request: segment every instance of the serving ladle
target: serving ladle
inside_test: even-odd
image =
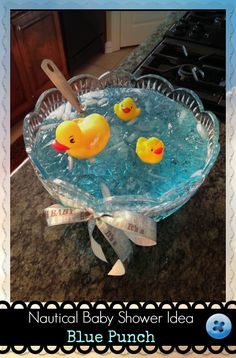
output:
[[[63,96],[76,110],[81,116],[85,116],[84,112],[83,107],[79,101],[75,92],[71,87],[60,70],[58,68],[52,60],[48,59],[44,59],[41,64],[41,67],[45,73],[59,91]]]
[[[58,90],[69,103],[74,107],[81,117],[85,117],[85,113],[83,107],[78,99],[76,94],[71,87],[60,70],[58,68],[52,60],[48,59],[44,59],[41,63],[41,67],[42,69],[55,86]],[[70,171],[72,170],[73,166],[73,159],[72,157],[68,155],[68,167]]]

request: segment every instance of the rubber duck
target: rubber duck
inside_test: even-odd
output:
[[[136,105],[134,101],[131,97],[126,97],[123,101],[118,104],[115,104],[114,107],[114,111],[115,113],[121,120],[126,121],[132,120],[139,116],[141,113],[141,109],[136,107]]]
[[[110,135],[110,128],[108,123],[105,118],[99,114],[95,113],[83,118],[77,118],[73,120],[69,120],[62,123],[57,127],[56,132],[56,139],[50,144],[54,149],[59,152],[67,152],[69,156],[81,159],[93,157],[103,150],[108,142]]]
[[[164,143],[159,139],[155,137],[147,138],[143,137],[139,137],[137,141],[136,146],[136,152],[139,158],[143,161],[147,163],[152,164],[158,163],[162,160],[164,152]]]

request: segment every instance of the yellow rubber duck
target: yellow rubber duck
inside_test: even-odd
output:
[[[105,118],[99,114],[95,113],[83,118],[78,118],[71,121],[66,121],[62,123],[57,127],[56,132],[56,138],[51,144],[54,149],[59,152],[63,152],[65,151],[72,157],[81,159],[94,157],[96,155],[101,151],[102,151],[108,142],[110,135],[110,128],[108,123]]]
[[[137,140],[136,147],[136,152],[139,158],[143,161],[147,163],[152,164],[158,163],[162,160],[164,152],[164,143],[159,139],[155,137],[148,138],[142,137],[141,137]]]
[[[127,121],[132,120],[139,116],[141,113],[141,109],[136,107],[136,105],[132,98],[130,97],[126,97],[123,101],[118,104],[115,104],[114,107],[114,111],[117,116],[122,120]]]

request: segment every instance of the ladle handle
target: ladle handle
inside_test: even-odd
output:
[[[44,59],[41,64],[41,67],[45,73],[64,97],[80,114],[83,114],[83,110],[81,105],[78,99],[77,98],[76,94],[72,89],[66,80],[64,76],[52,60],[48,59]]]

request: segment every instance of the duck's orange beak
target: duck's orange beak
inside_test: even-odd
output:
[[[132,110],[128,107],[123,107],[122,109],[124,113],[128,113]]]
[[[63,152],[70,149],[69,147],[65,146],[64,145],[60,143],[55,139],[51,144],[51,145],[55,150],[59,152]]]
[[[163,147],[160,147],[158,148],[153,152],[158,155],[162,154],[163,151]]]

